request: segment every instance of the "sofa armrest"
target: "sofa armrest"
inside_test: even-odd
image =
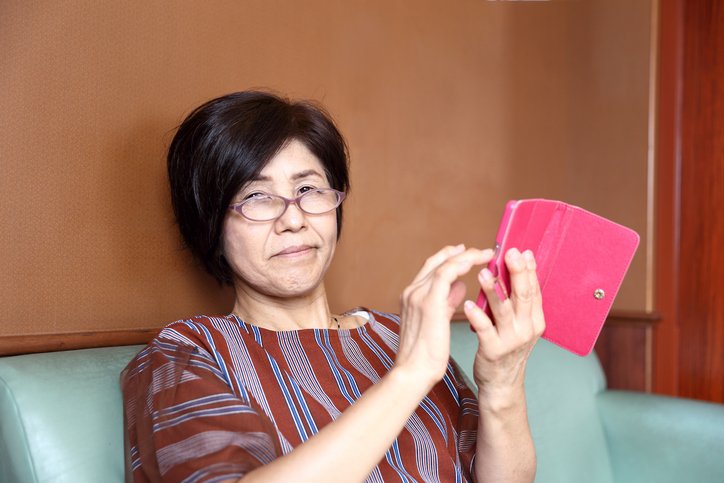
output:
[[[609,446],[611,461],[616,481],[625,482],[679,482],[683,481],[712,482],[724,482],[724,405],[634,392],[609,390],[598,394],[597,403]]]
[[[61,483],[124,482],[122,400],[119,382],[120,371],[143,346],[126,346],[36,354],[0,358],[0,482],[46,482]]]

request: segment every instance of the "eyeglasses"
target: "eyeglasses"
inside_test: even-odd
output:
[[[296,204],[305,214],[316,215],[327,213],[337,208],[346,197],[346,193],[329,188],[310,189],[292,200],[278,195],[263,193],[256,194],[252,197],[231,205],[228,207],[251,221],[271,221],[277,219],[283,215],[290,204]]]

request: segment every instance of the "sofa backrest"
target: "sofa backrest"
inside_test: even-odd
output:
[[[123,456],[122,405],[119,383],[120,371],[143,346],[128,346],[58,352],[0,358],[0,482],[124,482]]]
[[[0,358],[0,482],[123,482],[123,452],[122,407],[119,384],[119,373],[142,346],[126,346]],[[605,379],[595,355],[582,358],[571,354],[542,339],[535,348],[528,365],[526,383],[529,417],[538,459],[537,482],[574,482],[609,483],[613,480],[604,433],[595,405],[595,395],[605,388]],[[465,323],[455,323],[452,328],[452,355],[470,378],[477,340]]]
[[[605,434],[597,409],[595,396],[605,388],[605,378],[599,362],[594,353],[586,357],[574,355],[545,340],[541,339],[537,344],[528,363],[526,375],[526,395],[530,424],[536,450],[537,460],[536,483],[546,482],[564,483],[568,482],[609,483],[614,481]],[[470,331],[468,323],[453,323],[452,328],[451,354],[472,381],[473,362],[477,346],[477,337]]]

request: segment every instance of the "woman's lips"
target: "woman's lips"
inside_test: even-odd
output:
[[[302,246],[295,246],[289,247],[281,251],[273,256],[285,256],[289,257],[296,256],[300,256],[312,250],[315,247],[309,246],[304,245]]]

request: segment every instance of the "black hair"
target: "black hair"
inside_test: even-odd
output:
[[[173,210],[185,245],[210,274],[222,284],[233,284],[232,270],[223,255],[222,231],[229,204],[246,183],[255,178],[275,155],[291,140],[301,141],[321,162],[331,187],[345,193],[349,191],[348,150],[345,141],[327,112],[320,106],[310,101],[291,101],[271,93],[259,91],[243,91],[230,94],[208,101],[191,112],[180,125],[169,147],[167,164]],[[337,238],[342,233],[342,204],[337,209]]]

